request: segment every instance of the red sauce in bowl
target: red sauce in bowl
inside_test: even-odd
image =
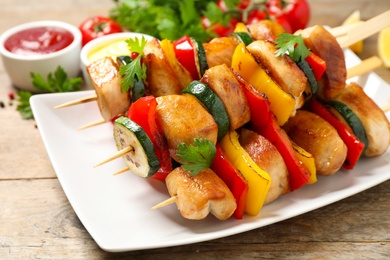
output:
[[[7,50],[13,53],[22,55],[27,56],[39,55],[51,53],[58,51],[65,48],[71,44],[74,39],[73,35],[68,31],[64,29],[57,27],[37,27],[23,30],[16,33],[11,36],[5,41],[4,46]]]

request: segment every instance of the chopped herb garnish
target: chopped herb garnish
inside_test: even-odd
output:
[[[183,165],[182,166],[184,170],[191,172],[190,176],[195,176],[201,171],[205,169],[210,167],[212,163],[216,153],[216,148],[214,144],[210,140],[206,139],[194,139],[194,145],[187,145],[183,143],[179,144],[176,151],[176,155],[180,160]]]
[[[141,39],[137,38],[131,38],[126,40],[127,45],[131,53],[138,53],[137,57],[129,63],[125,65],[121,66],[119,73],[122,77],[121,81],[122,87],[122,92],[126,92],[135,85],[135,80],[142,80],[142,81],[146,79],[146,65],[142,61],[144,47],[147,45],[147,41],[143,36]]]
[[[304,41],[301,35],[296,35],[284,33],[280,34],[279,34],[276,40],[276,46],[278,49],[276,52],[276,56],[286,55],[287,53],[294,62],[298,62],[306,58],[310,53],[308,49],[305,45]]]

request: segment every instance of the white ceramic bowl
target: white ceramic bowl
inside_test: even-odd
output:
[[[37,91],[32,83],[30,72],[41,74],[46,80],[48,74],[55,71],[59,65],[62,67],[69,77],[79,77],[80,69],[81,34],[78,28],[68,23],[57,21],[36,21],[19,25],[11,28],[0,35],[0,52],[5,69],[13,85],[21,89],[32,91]],[[4,46],[5,41],[11,36],[20,31],[39,27],[58,27],[67,30],[72,34],[74,39],[70,45],[60,50],[51,53],[29,56],[13,53],[7,50]]]
[[[82,49],[80,54],[81,68],[83,74],[85,85],[86,83],[87,88],[93,88],[93,87],[88,74],[86,68],[90,63],[106,56],[111,56],[113,57],[123,55],[129,55],[130,53],[125,42],[126,39],[133,38],[140,38],[144,37],[147,41],[153,39],[153,37],[149,35],[139,33],[129,32],[124,32],[120,33],[116,33],[102,36],[91,41],[86,44]],[[115,48],[111,48],[114,44]]]

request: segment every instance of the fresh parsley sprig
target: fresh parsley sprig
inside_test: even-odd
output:
[[[279,34],[276,40],[276,46],[278,49],[276,52],[276,56],[286,55],[285,54],[289,55],[291,59],[295,62],[299,62],[304,59],[311,53],[305,45],[304,41],[301,35],[296,35],[285,33],[281,33],[283,34]]]
[[[19,111],[23,119],[32,119],[34,118],[32,110],[30,104],[29,100],[32,95],[32,93],[28,91],[20,90],[17,92],[18,99],[17,99],[19,103],[17,107],[17,111]]]
[[[209,27],[207,30],[202,24],[202,18],[207,17],[210,21],[217,22],[220,24],[227,25],[230,18],[238,16],[236,12],[227,12],[223,14],[221,10],[217,7],[217,0],[204,1],[194,0],[137,0],[113,0],[116,6],[110,10],[110,16],[114,19],[129,31],[145,33],[153,36],[159,39],[168,39],[173,41],[185,35],[191,36],[200,42],[205,42],[216,36]],[[239,0],[225,0],[226,7],[234,9]]]
[[[30,75],[33,85],[38,92],[54,93],[61,92],[67,92],[76,91],[80,90],[83,82],[82,78],[78,77],[72,78],[68,78],[67,74],[61,66],[58,66],[54,73],[50,72],[47,76],[47,80],[45,80],[41,74],[31,72]],[[23,119],[34,119],[29,100],[33,93],[28,91],[21,90],[17,92],[17,94],[19,103],[16,110],[20,112]]]
[[[126,40],[127,45],[131,53],[138,53],[137,57],[129,63],[125,65],[121,66],[119,73],[122,77],[121,82],[122,88],[122,92],[126,92],[135,85],[135,80],[146,80],[146,65],[142,61],[143,55],[143,51],[147,43],[147,41],[144,37],[140,38],[130,38]]]
[[[180,160],[183,165],[182,166],[184,170],[189,171],[191,176],[195,176],[201,171],[205,169],[210,167],[212,163],[216,153],[216,148],[214,144],[210,140],[201,138],[202,139],[198,139],[194,138],[194,145],[187,145],[183,143],[180,143],[176,151],[176,155]]]
[[[30,75],[32,79],[32,82],[34,86],[38,91],[43,92],[57,93],[58,92],[67,92],[76,91],[81,89],[82,79],[78,77],[76,78],[68,78],[67,74],[61,66],[58,66],[54,73],[50,72],[47,76],[47,80],[44,79],[43,76],[38,73],[31,72]]]

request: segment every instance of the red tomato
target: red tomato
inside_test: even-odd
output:
[[[267,19],[267,15],[266,11],[265,11],[261,9],[254,9],[249,12],[248,17],[246,24],[252,24],[258,22],[262,20]]]
[[[308,2],[305,0],[268,0],[266,5],[268,10],[271,17],[275,17],[275,21],[279,16],[285,15],[287,20],[290,25],[292,32],[294,32],[300,29],[304,29],[307,25],[310,19],[310,8]]]
[[[237,5],[237,9],[238,8],[242,10],[246,9],[249,5],[251,0],[243,0]],[[218,0],[217,2],[217,6],[224,12],[226,12],[228,9],[225,2],[223,1],[225,0]]]
[[[217,23],[211,24],[208,18],[203,16],[201,21],[204,28],[206,29],[210,28],[213,33],[217,34],[218,37],[223,37],[228,36],[234,32],[235,27],[238,22],[238,20],[231,18],[230,22],[228,26],[224,26]]]
[[[252,0],[243,0],[240,2],[241,3],[237,5],[238,8],[243,10],[247,8],[250,4],[250,1]]]
[[[123,31],[121,25],[116,22],[113,20],[107,17],[97,16],[86,19],[79,27],[80,32],[81,30],[82,36],[82,45],[84,45],[90,41],[101,36],[109,34],[121,32]]]

